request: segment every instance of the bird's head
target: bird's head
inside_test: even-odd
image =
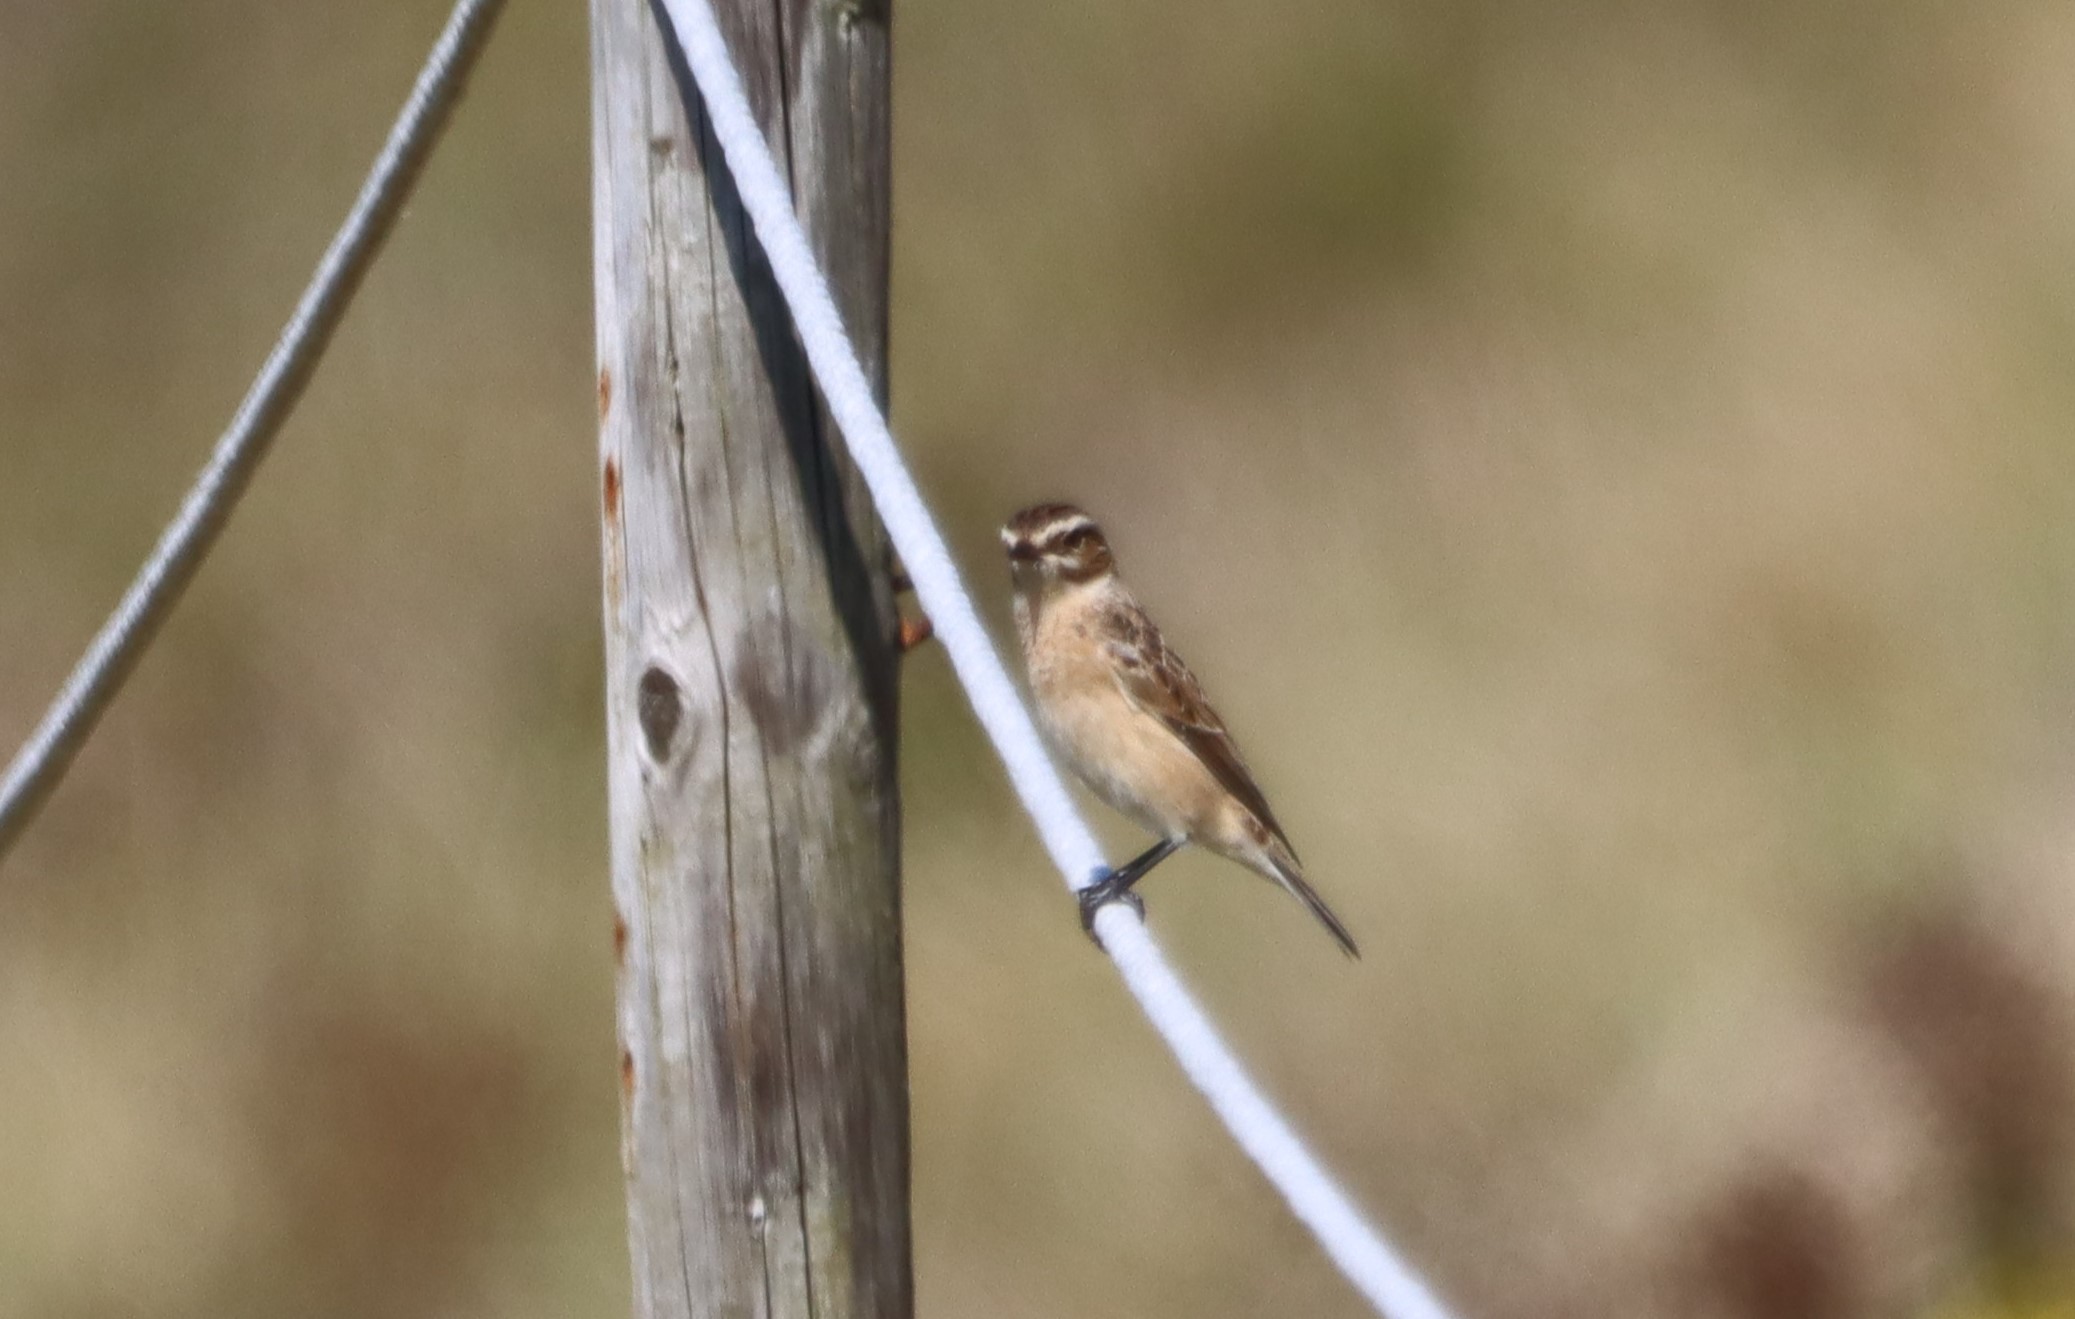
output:
[[[1114,559],[1100,526],[1082,510],[1071,505],[1054,503],[1033,506],[1016,513],[1002,529],[1001,536],[1017,586],[1024,589],[1046,589],[1095,581],[1114,572]]]

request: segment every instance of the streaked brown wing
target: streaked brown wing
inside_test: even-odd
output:
[[[1110,651],[1120,687],[1134,703],[1159,719],[1180,738],[1226,789],[1296,857],[1225,725],[1204,696],[1200,684],[1181,658],[1165,645],[1157,630],[1141,611],[1134,609],[1112,621]]]

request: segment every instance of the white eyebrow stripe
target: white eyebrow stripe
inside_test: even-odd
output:
[[[1093,519],[1084,514],[1078,514],[1047,524],[1029,537],[1031,543],[1043,545],[1062,539],[1079,530],[1096,530],[1097,526]]]
[[[1079,512],[1027,529],[1020,529],[1012,523],[1001,528],[1000,535],[1004,548],[1013,549],[1020,545],[1029,547],[1043,553],[1055,553],[1064,540],[1083,530],[1100,533],[1099,525],[1089,516]]]
[[[1069,886],[1079,893],[1110,873],[1102,851],[1055,768],[1034,722],[1006,671],[891,432],[806,235],[708,0],[663,0],[721,148],[829,409],[940,638],[940,643],[1041,839]],[[1098,941],[1194,1085],[1327,1254],[1378,1314],[1400,1319],[1450,1319],[1450,1311],[1378,1232],[1248,1075],[1130,906],[1110,901],[1094,917]]]

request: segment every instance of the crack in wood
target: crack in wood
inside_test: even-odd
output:
[[[630,1083],[626,1106],[630,1241],[640,1319],[903,1319],[911,1313],[898,919],[892,592],[883,578],[890,559],[858,476],[841,459],[786,315],[655,0],[596,0],[600,410],[607,523],[617,502],[624,599],[606,617],[613,690],[616,952]],[[826,0],[718,0],[728,37],[846,311],[866,328],[868,354],[883,351],[884,180],[849,173],[884,170],[883,50],[869,34],[839,30]]]

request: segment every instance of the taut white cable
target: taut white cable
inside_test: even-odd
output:
[[[829,407],[952,664],[1052,859],[1076,891],[1096,881],[1106,868],[1101,850],[1073,804],[980,620],[953,560],[898,451],[749,103],[708,0],[664,0],[745,209],[750,216]],[[1101,941],[1149,1017],[1222,1120],[1353,1284],[1389,1319],[1450,1319],[1446,1308],[1377,1234],[1253,1083],[1173,971],[1136,915],[1122,903],[1109,903],[1095,917]]]
[[[505,0],[459,0],[357,197],[254,382],[153,551],[31,735],[0,778],[0,861],[28,826],[44,799],[52,792],[207,557],[279,430],[293,411],[363,278],[391,231],[446,124]]]

